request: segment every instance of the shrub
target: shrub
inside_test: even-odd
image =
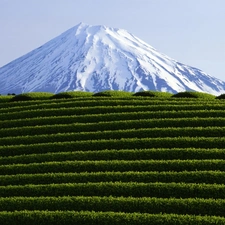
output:
[[[15,101],[19,101],[34,100],[40,100],[51,99],[49,98],[53,96],[53,93],[45,92],[31,92],[29,93],[24,93],[17,95],[16,95],[10,100]]]
[[[14,97],[11,95],[0,95],[0,103],[3,102],[8,102]]]
[[[216,97],[216,99],[225,99],[225,94],[221,94],[221,95]]]
[[[108,90],[100,92],[94,94],[93,96],[113,97],[131,97],[133,93],[131,92],[122,91],[116,90]]]
[[[215,96],[211,94],[207,93],[198,92],[190,91],[186,91],[184,92],[180,92],[173,95],[172,96],[172,97],[187,98],[196,98],[211,99],[215,99]]]
[[[93,93],[92,92],[76,91],[71,91],[67,92],[64,92],[58,93],[54,95],[51,97],[49,98],[54,99],[70,98],[83,97],[89,97],[93,95]]]
[[[155,97],[171,97],[172,95],[172,94],[168,92],[152,91],[140,91],[142,92],[138,92],[132,95],[135,96],[140,96]]]

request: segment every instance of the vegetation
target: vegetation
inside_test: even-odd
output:
[[[73,91],[63,92],[55,94],[46,92],[36,92],[24,93],[16,95],[15,93],[10,94],[9,92],[8,97],[8,98],[5,98],[8,96],[1,96],[1,93],[0,96],[0,103],[6,101],[6,99],[11,99],[13,101],[17,101],[38,100],[59,99],[75,98],[80,97],[89,97],[93,96],[108,97],[119,97],[123,98],[127,97],[136,96],[148,97],[163,98],[177,97],[182,98],[191,98],[212,99],[223,99],[225,98],[225,94],[221,94],[220,96],[215,96],[211,94],[199,92],[191,91],[177,92],[179,93],[173,94],[168,92],[152,91],[141,91],[134,93],[125,91],[113,90],[105,90],[107,91],[103,91],[95,93],[82,91]]]
[[[186,91],[184,92],[180,92],[176,94],[175,94],[171,97],[187,98],[193,98],[208,99],[214,99],[217,97],[211,94],[199,92],[190,91]]]
[[[0,224],[8,225],[83,224],[97,224],[101,225],[112,224],[130,225],[165,224],[169,225],[180,224],[225,224],[225,150],[225,102],[217,100],[215,96],[203,93],[186,92],[176,94],[164,93],[149,91],[133,93],[118,91],[105,91],[94,94],[86,92],[66,92],[58,94],[44,93],[29,93],[18,95],[0,96]]]
[[[54,95],[52,93],[44,92],[31,92],[29,93],[25,93],[17,95],[16,95],[10,100],[15,101],[20,101],[35,100],[41,100],[48,99]]]
[[[225,94],[221,94],[221,95],[216,97],[216,99],[225,99]]]
[[[128,97],[132,96],[132,93],[131,92],[121,91],[107,90],[105,91],[104,91],[93,94],[93,96],[98,96],[105,97],[103,96],[108,97]]]
[[[84,211],[68,211],[70,210],[63,211],[55,210],[57,211],[39,210],[23,210],[17,211],[0,212],[0,220],[1,224],[8,225],[22,225],[20,224],[27,225],[47,225],[45,224],[52,225],[72,224],[81,225],[88,225],[92,224],[105,225],[109,224],[114,225],[147,225],[151,224],[156,225],[172,225],[177,224],[188,225],[192,224],[199,225],[204,225],[221,224],[221,225],[225,223],[225,218],[218,216],[209,216],[201,215],[197,216],[193,215],[165,214],[159,214],[139,213],[141,212],[133,213],[116,212]]]
[[[54,95],[51,97],[49,98],[54,99],[58,99],[69,98],[84,97],[89,97],[93,95],[94,94],[90,92],[78,91],[70,91],[68,92],[64,92],[58,93]]]
[[[9,102],[13,97],[13,95],[0,95],[0,103],[5,102]]]
[[[132,95],[136,96],[140,96],[153,97],[165,97],[167,98],[172,96],[174,94],[172,94],[168,92],[151,91],[140,91],[142,92],[137,92]]]

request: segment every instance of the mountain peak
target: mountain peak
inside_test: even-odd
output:
[[[79,23],[74,27],[80,27],[89,26],[87,23],[81,22]]]
[[[225,92],[225,82],[211,76],[198,69],[183,64],[157,51],[151,46],[127,31],[122,29],[111,28],[106,26],[98,25],[92,26],[82,22],[36,49],[0,68],[0,76],[1,82],[0,93],[16,93],[36,91],[47,91],[56,93],[71,90],[82,90],[95,92],[105,90],[122,90],[134,92],[142,90],[153,90],[173,92],[174,93],[187,90],[192,90],[218,94]]]
[[[108,29],[108,27],[104,25],[90,25],[86,23],[82,22],[78,23],[76,26],[72,27],[76,30],[84,31],[88,29],[99,31],[97,30],[104,30]]]

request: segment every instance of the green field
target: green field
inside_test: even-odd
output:
[[[46,93],[26,94],[15,96],[0,96],[0,225],[66,225],[70,224],[83,225],[97,224],[102,225],[142,225],[211,224],[225,224],[225,100],[211,95],[203,94],[173,95],[164,93],[150,92],[136,94],[108,91],[97,94],[77,92],[75,94],[71,92],[54,95]]]

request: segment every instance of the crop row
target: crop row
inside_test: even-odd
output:
[[[225,176],[225,172],[219,171],[200,171],[164,172],[153,171],[151,172],[139,172],[135,171],[123,172],[97,172],[65,173],[57,173],[35,174],[28,174],[6,175],[0,175],[0,186],[14,185],[43,184],[51,184],[70,183],[107,182],[135,182],[148,183],[161,182],[166,183],[171,182],[182,183],[195,183],[218,184],[224,184]]]
[[[110,112],[129,112],[146,111],[150,111],[154,112],[159,111],[165,111],[174,110],[178,111],[193,110],[225,110],[225,104],[197,104],[193,105],[187,104],[183,104],[175,105],[162,103],[161,105],[136,105],[138,104],[132,105],[126,105],[104,106],[106,105],[100,106],[87,106],[83,107],[71,106],[67,107],[55,104],[56,105],[48,105],[43,108],[38,105],[33,108],[29,109],[21,107],[20,108],[0,109],[1,114],[3,119],[7,119],[10,116],[15,119],[15,112],[18,116],[18,118],[31,117],[45,116],[49,116],[50,114],[54,115],[58,115],[60,111],[64,114],[71,113],[78,115],[89,114],[112,113]]]
[[[96,150],[117,149],[134,149],[157,148],[214,148],[223,149],[225,145],[225,137],[175,137],[173,138],[169,137],[164,138],[140,138],[142,139],[134,138],[115,139],[105,140],[104,139],[100,140],[74,141],[68,142],[63,142],[45,143],[25,145],[0,146],[0,156],[13,156],[17,155],[43,153],[58,152],[81,151]]]
[[[178,104],[176,105],[183,104],[224,104],[224,102],[213,99],[213,100],[208,99],[206,100],[202,99],[184,98],[169,98],[171,99],[159,98],[155,99],[153,98],[138,97],[130,98],[132,97],[127,98],[123,97],[122,98],[100,97],[96,98],[90,97],[81,97],[83,98],[63,99],[41,100],[24,101],[14,102],[8,102],[0,103],[0,108],[6,108],[23,107],[27,108],[39,105],[40,106],[53,105],[58,104],[59,106],[66,107],[71,104],[76,107],[95,106],[99,106],[103,105],[107,106],[122,105],[144,105],[148,104],[153,105],[160,104],[163,102],[165,102],[169,104]]]
[[[105,212],[109,211],[118,212],[132,213],[136,212],[143,213],[160,214],[158,213],[175,214],[203,215],[214,216],[224,216],[225,204],[225,199],[212,199],[190,198],[186,199],[166,198],[151,198],[117,197],[86,197],[82,196],[80,197],[22,197],[0,198],[0,211],[8,211],[31,210],[46,210],[53,211],[60,210],[64,211],[68,210],[81,211],[98,211]]]
[[[108,99],[104,98],[100,99],[101,98],[96,99],[88,97],[82,97],[82,98],[64,99],[59,99],[43,100],[45,99],[40,100],[24,101],[13,101],[0,103],[0,107],[2,108],[6,108],[23,107],[30,107],[38,105],[43,106],[41,105],[58,104],[62,104],[66,102],[77,102],[78,104],[78,106],[85,106],[85,102],[95,105],[95,102],[97,105],[99,100],[104,102],[104,101]],[[124,101],[122,100],[128,101],[128,99],[124,98],[117,98],[114,100]],[[194,100],[198,100],[196,99],[191,99]],[[151,99],[147,99],[145,100],[149,100]],[[220,101],[217,102],[220,103]],[[138,100],[137,98],[136,100]],[[184,98],[183,100],[185,100]],[[213,101],[212,99],[211,101]],[[104,103],[103,104],[104,106]]]
[[[182,160],[186,159],[196,159],[200,160],[207,159],[221,159],[225,160],[225,153],[224,149],[219,149],[211,148],[213,149],[204,148],[206,149],[192,148],[150,148],[148,149],[121,149],[117,150],[113,149],[107,150],[77,151],[42,153],[12,156],[4,157],[0,157],[0,165],[19,164],[23,164],[38,163],[56,161],[70,161],[101,160],[154,160],[169,160],[178,159]]]
[[[220,110],[225,109],[225,104],[221,104],[221,101],[217,103],[213,102],[182,102],[166,101],[166,105],[164,101],[141,101],[143,100],[135,101],[119,101],[121,102],[111,100],[106,102],[107,101],[101,101],[95,102],[95,104],[91,101],[80,102],[72,101],[67,101],[59,103],[46,103],[31,105],[23,106],[9,107],[7,104],[6,107],[2,106],[0,109],[0,113],[6,113],[19,112],[23,111],[23,112],[46,110],[54,109],[55,110],[61,108],[75,108],[81,111],[85,111],[89,112],[88,109],[92,109],[97,110],[97,108],[102,109],[103,111],[107,108],[112,109],[119,110],[120,107],[124,107],[126,111],[127,110],[136,110],[133,108],[137,107],[141,109],[146,109],[150,108],[153,112],[161,109],[164,110],[168,107],[168,109],[184,110],[189,109],[195,110],[199,109],[204,109],[208,110],[211,109]]]
[[[15,120],[22,119],[26,119],[24,120],[40,117],[49,117],[68,116],[72,116],[76,118],[76,122],[86,122],[109,121],[114,121],[127,119],[131,119],[162,118],[178,118],[187,117],[191,118],[196,117],[225,117],[225,110],[186,110],[178,111],[174,110],[156,111],[147,111],[127,112],[113,112],[113,108],[110,113],[86,114],[82,115],[76,115],[76,109],[70,109],[64,108],[66,109],[48,110],[46,111],[42,110],[38,111],[22,112],[7,113],[1,114],[1,121]],[[121,111],[123,111],[123,109],[121,106]]]
[[[0,175],[26,174],[52,173],[56,173],[87,172],[98,172],[117,171],[121,172],[132,171],[177,171],[192,171],[199,170],[203,171],[210,170],[225,171],[225,160],[110,160],[103,160],[99,161],[72,161],[52,162],[36,163],[24,164],[0,165]]]
[[[0,138],[0,145],[13,145],[43,143],[58,142],[62,142],[86,140],[114,139],[129,138],[143,138],[178,137],[225,137],[225,127],[218,127],[194,128],[188,127],[190,128],[147,128],[143,129],[115,130],[102,131],[92,132],[66,133],[51,134],[51,135],[47,134],[43,135],[27,136],[8,137],[4,138]],[[19,134],[23,136],[23,133]]]
[[[105,197],[103,196],[132,197],[145,197],[168,198],[172,197],[177,198],[200,198],[225,199],[225,184],[205,184],[183,183],[144,183],[130,182],[126,183],[120,182],[99,182],[97,183],[75,183],[38,185],[34,185],[30,184],[28,185],[0,186],[0,197],[12,197],[16,196],[25,197],[37,197],[56,196],[54,197],[63,196],[98,196]]]
[[[225,127],[225,118],[181,118],[151,119],[137,119],[132,120],[108,121],[88,123],[74,123],[77,117],[59,117],[61,118],[53,117],[54,118],[48,117],[50,118],[41,118],[24,120],[0,121],[0,125],[7,128],[0,129],[0,137],[20,136],[21,134],[26,135],[52,134],[60,133],[79,132],[91,132],[111,130],[130,129],[151,128],[178,127],[182,128],[187,127]],[[47,125],[51,123],[53,125]]]
[[[213,225],[211,224],[224,225],[225,223],[225,217],[209,216],[181,215],[173,214],[165,214],[133,213],[111,212],[79,211],[80,212],[74,211],[32,211],[22,210],[24,211],[6,212],[0,212],[0,224],[5,225],[32,225],[65,225],[69,224],[84,225],[96,224],[101,225],[119,225],[150,225],[173,225],[177,224],[188,225],[192,224],[199,225]]]
[[[17,108],[22,107],[27,108],[39,106],[44,106],[44,107],[48,105],[58,105],[63,107],[67,107],[72,104],[72,106],[76,107],[97,106],[105,105],[109,106],[120,105],[140,104],[138,105],[153,104],[160,104],[160,102],[164,101],[167,99],[137,98],[112,98],[102,97],[98,98],[88,97],[81,97],[83,98],[63,99],[39,100],[25,101],[12,102],[8,102],[0,103],[0,107],[4,109],[9,108]],[[190,104],[196,104],[196,101],[201,103],[203,101],[200,101],[196,99],[189,99]],[[219,104],[224,103],[221,101],[209,100],[208,103],[214,103]],[[178,103],[178,99],[171,99],[167,102],[176,102],[173,104],[180,104]],[[181,104],[187,102],[187,99],[180,99]]]
[[[64,108],[60,107],[47,109],[40,109],[23,111],[22,112],[20,108],[18,111],[14,112],[7,111],[6,113],[2,113],[1,116],[1,120],[6,120],[10,118],[13,119],[21,119],[25,118],[44,117],[52,116],[65,115],[82,115],[103,114],[117,113],[136,112],[140,112],[153,111],[151,112],[160,111],[167,111],[171,109],[165,109],[165,105],[164,105],[160,107],[144,106],[115,106],[109,107],[111,106],[92,107],[88,107],[78,108],[79,107]],[[173,105],[171,108],[173,109]],[[188,105],[187,108],[188,110]]]

